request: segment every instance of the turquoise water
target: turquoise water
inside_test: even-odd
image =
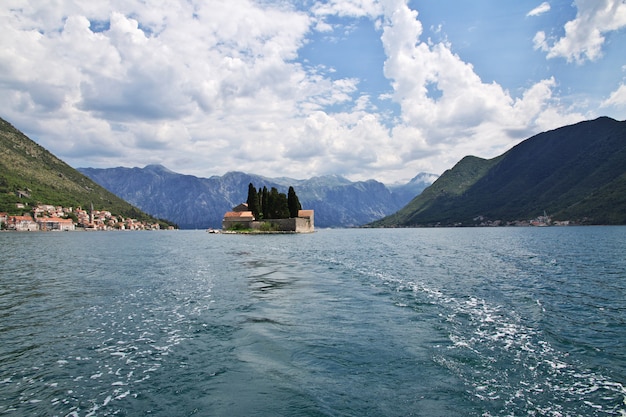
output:
[[[323,230],[308,235],[214,235],[199,231],[151,232],[0,233],[0,414],[60,416],[277,416],[626,416],[626,227],[571,227],[471,229]]]

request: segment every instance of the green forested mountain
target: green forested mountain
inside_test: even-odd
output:
[[[466,157],[445,173],[428,188],[398,212],[369,225],[381,227],[400,227],[450,225],[475,225],[488,221],[500,220],[506,222],[536,218],[545,212],[555,220],[570,220],[587,224],[626,224],[626,121],[618,121],[605,117],[596,120],[583,122],[533,136],[498,157],[487,160],[474,157]]]
[[[37,144],[0,117],[0,212],[7,212],[11,214],[21,214],[30,207],[39,203],[69,207],[82,207],[86,209],[92,204],[96,210],[107,210],[114,214],[146,221],[157,221],[155,219],[111,193],[71,167]],[[27,205],[26,209],[18,209],[15,203],[22,203]]]

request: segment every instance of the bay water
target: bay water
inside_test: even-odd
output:
[[[603,416],[626,416],[626,227],[554,227],[546,228],[327,229],[300,235],[244,235],[210,234],[201,231],[0,233],[0,414],[20,416]]]

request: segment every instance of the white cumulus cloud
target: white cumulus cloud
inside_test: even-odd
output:
[[[538,32],[534,38],[535,48],[547,52],[547,58],[563,57],[569,62],[581,63],[587,60],[594,61],[602,57],[602,47],[605,42],[605,33],[620,30],[626,27],[626,3],[622,0],[574,0],[577,8],[577,14],[575,19],[567,22],[564,27],[565,35],[554,41],[550,40],[544,32]]]

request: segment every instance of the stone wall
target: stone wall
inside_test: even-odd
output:
[[[290,218],[288,219],[271,219],[260,221],[255,221],[251,223],[251,228],[255,230],[262,230],[264,224],[269,223],[274,227],[271,228],[275,231],[303,233],[309,233],[314,231],[314,228],[309,218]]]

